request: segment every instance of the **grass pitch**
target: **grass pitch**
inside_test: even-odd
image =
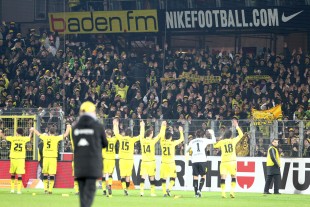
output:
[[[157,191],[157,197],[150,197],[149,190],[145,190],[144,197],[140,197],[139,190],[135,190],[129,191],[129,196],[125,197],[122,190],[113,190],[113,197],[104,197],[101,190],[97,190],[95,199],[92,207],[202,207],[206,206],[213,207],[289,207],[310,207],[310,195],[291,195],[287,194],[275,195],[265,195],[257,193],[236,193],[236,198],[233,199],[229,198],[229,193],[227,193],[228,198],[222,200],[220,192],[203,192],[202,197],[200,198],[195,198],[193,191],[172,191],[172,197],[163,197],[161,191]],[[10,194],[9,189],[0,189],[0,207],[12,207],[16,206],[21,207],[79,207],[79,197],[74,194],[73,189],[54,189],[53,195],[45,195],[42,189],[23,189],[22,195]]]

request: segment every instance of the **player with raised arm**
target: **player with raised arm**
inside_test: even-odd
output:
[[[32,127],[30,130],[34,132],[43,142],[44,147],[43,148],[43,169],[42,171],[44,175],[43,179],[44,187],[44,192],[50,194],[52,194],[52,190],[54,185],[55,176],[57,171],[57,167],[58,147],[58,142],[62,140],[69,135],[71,129],[71,125],[67,125],[65,133],[62,135],[56,135],[56,129],[55,127],[51,127],[49,131],[49,135],[46,135],[42,134],[38,131]],[[49,182],[48,179],[48,175],[49,177]]]
[[[139,135],[135,137],[131,137],[132,133],[131,129],[127,128],[125,131],[125,136],[121,135],[119,132],[119,122],[116,118],[113,121],[113,129],[115,137],[119,140],[119,164],[120,172],[122,187],[124,191],[125,196],[128,196],[128,189],[130,185],[130,178],[132,174],[132,172],[134,161],[134,144],[138,141],[139,141],[141,136],[143,136],[141,132],[141,126],[140,127],[140,135]],[[141,121],[140,124],[141,125]]]
[[[226,198],[225,187],[225,181],[227,174],[230,174],[232,179],[231,180],[231,187],[230,196],[231,198],[235,198],[234,190],[236,185],[236,169],[237,165],[236,158],[236,144],[240,141],[243,136],[243,133],[240,127],[239,127],[237,119],[233,119],[232,122],[233,126],[237,128],[238,133],[238,137],[232,138],[232,131],[228,129],[225,131],[224,135],[224,139],[221,140],[214,144],[214,148],[220,148],[221,152],[221,161],[220,168],[221,182],[221,186],[222,198]]]
[[[205,136],[203,131],[201,130],[197,130],[196,133],[196,138],[190,141],[188,146],[187,148],[187,152],[190,151],[192,152],[191,159],[192,165],[193,181],[193,185],[196,197],[201,197],[201,191],[204,185],[206,179],[207,167],[207,158],[205,150],[207,146],[216,142],[216,139],[214,135],[214,131],[211,129],[207,130],[211,136],[211,140],[204,137]],[[200,176],[199,188],[198,189],[198,184],[199,174]]]
[[[142,159],[140,171],[141,178],[140,183],[140,196],[144,196],[144,183],[147,176],[148,176],[150,181],[151,187],[151,196],[156,196],[155,191],[155,175],[156,171],[155,152],[155,144],[159,141],[161,137],[164,137],[166,128],[166,121],[163,121],[161,127],[159,134],[155,137],[153,139],[154,132],[152,129],[148,129],[144,134],[145,128],[145,124],[143,120],[141,123],[142,133],[144,135],[140,137],[140,141],[142,153]]]
[[[160,141],[162,154],[162,159],[161,164],[160,175],[162,184],[162,188],[164,195],[164,197],[171,196],[170,192],[173,186],[174,186],[176,175],[175,152],[175,147],[184,141],[183,127],[179,126],[180,138],[177,140],[172,140],[172,134],[170,131],[166,130],[164,138],[163,136]],[[168,188],[167,190],[166,186],[166,182],[169,177],[170,180]]]
[[[10,164],[11,184],[11,193],[14,193],[15,187],[15,178],[17,174],[18,179],[17,190],[17,194],[21,194],[22,180],[22,175],[25,174],[25,168],[26,148],[26,143],[32,140],[32,134],[31,130],[29,136],[23,136],[24,132],[22,128],[17,128],[15,136],[5,136],[2,132],[2,130],[0,130],[0,136],[10,142],[11,142],[10,153]]]
[[[111,136],[113,135],[113,133],[111,129],[106,129],[106,136],[108,141],[108,145],[106,148],[102,149],[103,161],[103,170],[102,185],[103,195],[105,195],[111,197],[112,195],[112,184],[113,180],[112,175],[115,167],[116,147],[117,138],[115,136]],[[108,193],[107,195],[106,189],[108,189]],[[106,179],[108,176],[108,181],[106,181]]]

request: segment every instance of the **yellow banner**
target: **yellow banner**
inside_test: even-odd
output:
[[[266,80],[270,79],[270,76],[266,75],[252,75],[250,76],[246,76],[245,78],[246,82],[248,80]]]
[[[221,77],[219,76],[202,76],[194,74],[192,74],[188,72],[183,72],[181,76],[180,74],[180,78],[186,79],[191,82],[203,82],[203,84],[207,84],[218,83],[221,81]]]
[[[277,119],[282,118],[282,112],[281,105],[278,105],[270,109],[266,110],[260,110],[252,109],[252,114],[255,126],[256,125],[258,125],[271,124],[273,120]]]
[[[51,31],[57,31],[62,34],[101,33],[115,33],[138,32],[158,32],[158,21],[157,10],[129,10],[127,11],[115,11],[81,12],[57,13],[49,13],[49,23]]]
[[[180,79],[185,79],[191,82],[200,83],[198,82],[203,82],[203,84],[207,84],[218,83],[221,81],[221,77],[219,76],[202,76],[194,74],[192,74],[188,72],[183,72],[182,75],[179,76],[179,78],[160,78],[161,82],[171,81],[182,80]]]

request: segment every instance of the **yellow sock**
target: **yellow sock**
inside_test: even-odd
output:
[[[166,183],[162,183],[162,190],[165,195],[166,193]]]
[[[144,183],[140,183],[140,193],[142,193],[143,195],[144,191],[144,186],[145,184]]]
[[[54,185],[54,176],[50,176],[49,187],[49,192],[52,192]]]
[[[171,190],[175,183],[175,180],[170,180],[169,184],[169,188],[167,189]]]
[[[114,179],[109,177],[108,181],[108,185],[112,185],[113,181],[113,180]]]
[[[234,190],[236,186],[236,182],[231,182],[231,191],[229,192],[234,193]]]
[[[126,182],[125,181],[121,183],[122,185],[122,187],[125,191],[126,187]]]
[[[45,180],[45,177],[43,181],[44,185],[44,190],[47,191],[48,189],[48,179],[46,178]]]
[[[20,179],[18,179],[17,192],[21,192],[22,182],[22,180]]]
[[[75,193],[78,193],[79,191],[78,182],[76,181],[74,181],[74,187]]]
[[[105,180],[106,179],[102,180],[102,190],[105,191],[106,189],[106,184]]]
[[[225,193],[225,186],[226,188],[225,184],[221,184],[220,187],[221,185],[221,190],[222,194]]]
[[[155,194],[155,185],[151,185],[151,194]]]
[[[14,191],[15,187],[15,177],[14,180],[12,177],[11,180],[11,191]]]

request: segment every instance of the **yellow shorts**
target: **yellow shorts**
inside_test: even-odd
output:
[[[114,170],[115,166],[115,159],[104,159],[103,162],[103,174],[112,174]]]
[[[10,162],[10,174],[18,174],[20,175],[25,174],[25,159],[16,159],[12,158]]]
[[[142,161],[141,164],[140,173],[141,177],[143,175],[155,176],[156,169],[156,165],[155,161],[148,161],[146,162]]]
[[[169,177],[176,178],[176,167],[175,163],[161,163],[160,176],[160,178],[167,178]]]
[[[134,162],[133,160],[129,160],[121,159],[119,160],[120,176],[123,177],[130,176],[132,175],[132,171]]]
[[[226,175],[228,174],[232,175],[236,175],[236,167],[237,165],[235,161],[233,162],[229,162],[221,163],[220,166],[220,174],[222,175]]]
[[[55,175],[57,171],[57,158],[45,158],[44,156],[43,161],[43,168],[42,170],[43,174]]]

